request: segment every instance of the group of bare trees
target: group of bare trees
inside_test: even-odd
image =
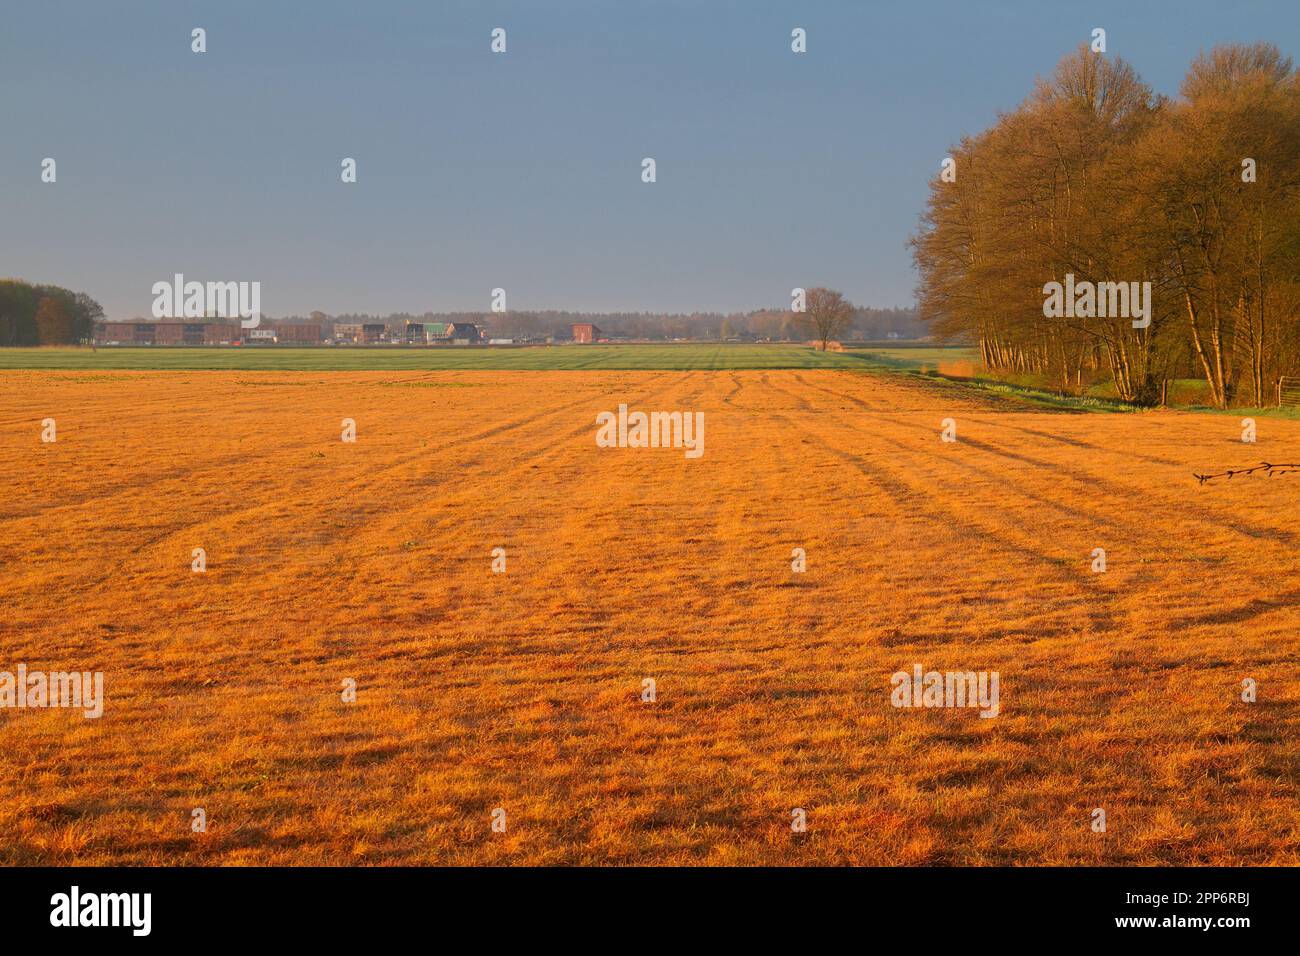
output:
[[[1021,106],[981,134],[963,139],[934,183],[913,250],[921,277],[918,308],[936,336],[976,343],[990,369],[1042,376],[1068,389],[1107,376],[1122,399],[1142,404],[1162,402],[1171,378],[1203,377],[1214,406],[1271,404],[1278,376],[1300,374],[1300,81],[1290,59],[1270,44],[1218,46],[1194,60],[1175,100],[1156,95],[1123,60],[1083,49],[1065,58]],[[1045,286],[1069,275],[1078,283],[1150,283],[1150,323],[1134,322],[1129,315],[1046,317]]]

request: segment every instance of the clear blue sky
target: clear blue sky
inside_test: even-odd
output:
[[[487,310],[491,288],[505,287],[511,309],[726,311],[781,305],[794,285],[830,285],[865,305],[910,305],[915,279],[906,245],[939,162],[959,135],[985,128],[1099,25],[1108,31],[1108,53],[1128,59],[1159,92],[1174,93],[1192,55],[1219,42],[1267,40],[1300,57],[1300,10],[1293,0],[1141,2],[754,2],[579,0],[357,2],[10,0],[0,16],[0,274],[63,285],[95,295],[114,319],[149,314],[152,284],[180,271],[193,280],[260,280],[265,313]],[[509,31],[506,55],[489,52],[489,33],[497,25]],[[340,183],[340,160],[356,157],[359,183]],[[207,28],[208,53],[190,53],[190,30]],[[790,30],[808,31],[808,54],[790,53]],[[58,184],[40,183],[40,161],[57,159]],[[640,161],[656,158],[658,183],[641,183]]]

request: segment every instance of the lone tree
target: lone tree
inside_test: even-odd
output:
[[[806,295],[806,310],[800,318],[803,323],[811,327],[820,343],[820,351],[826,351],[828,342],[848,328],[853,312],[852,306],[845,300],[840,292],[824,288],[808,289]]]

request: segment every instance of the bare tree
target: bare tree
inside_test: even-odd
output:
[[[840,292],[824,288],[813,288],[806,291],[806,310],[799,318],[806,325],[810,327],[821,344],[821,351],[826,351],[828,343],[849,327],[854,308],[845,300]]]

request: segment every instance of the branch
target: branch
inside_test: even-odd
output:
[[[1193,473],[1201,485],[1218,478],[1231,478],[1237,475],[1252,475],[1258,472],[1263,472],[1266,477],[1277,475],[1300,472],[1300,464],[1290,463],[1284,463],[1274,464],[1265,462],[1253,467],[1241,469],[1231,469],[1222,473],[1205,475]]]

